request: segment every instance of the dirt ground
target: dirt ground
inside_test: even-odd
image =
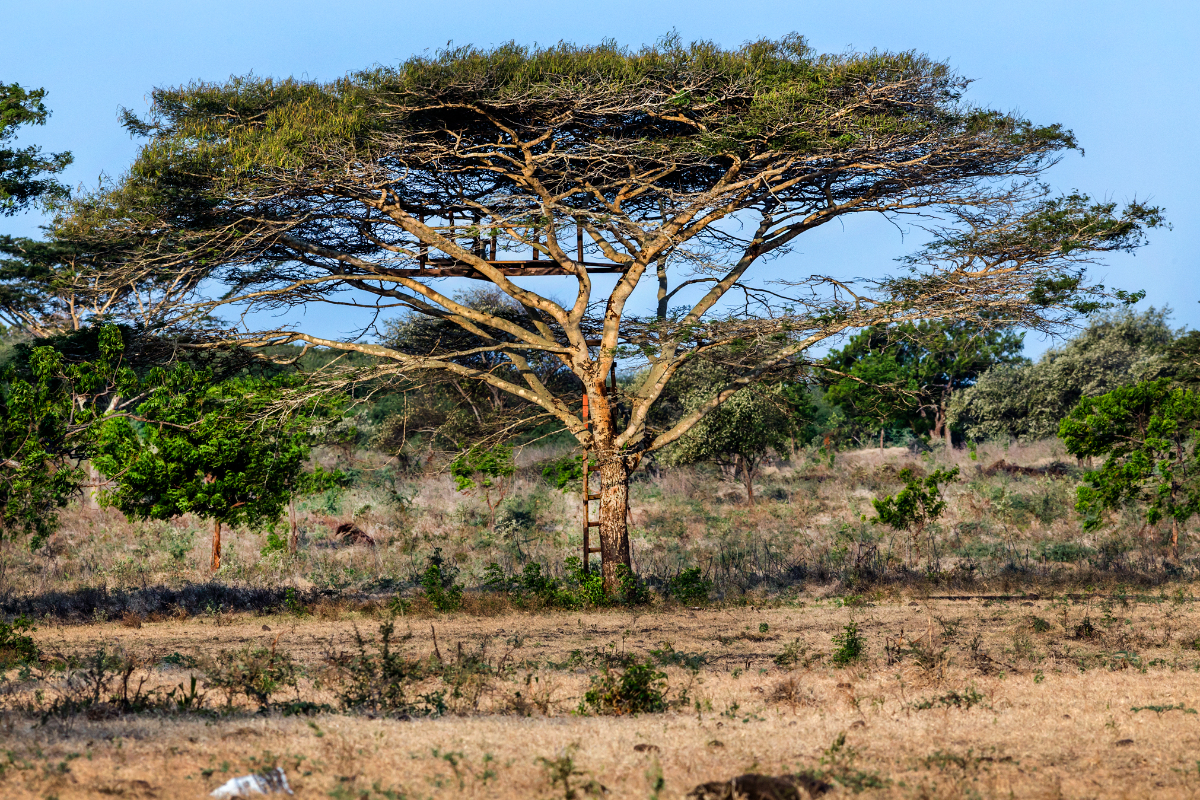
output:
[[[396,618],[404,652],[415,657],[480,651],[504,668],[441,716],[401,719],[334,713],[296,716],[240,710],[212,715],[153,714],[42,720],[7,711],[0,727],[0,796],[7,798],[200,798],[235,775],[279,765],[299,798],[553,797],[680,798],[702,783],[749,773],[780,775],[809,770],[829,784],[828,796],[919,798],[1166,798],[1200,796],[1200,611],[1185,588],[1172,596],[947,598],[876,597],[846,601],[809,599],[782,606],[602,612],[511,613],[485,618],[457,615]],[[215,654],[252,643],[284,649],[309,670],[296,691],[307,701],[334,703],[318,667],[354,644],[354,630],[374,634],[381,621],[366,614],[332,613],[327,618],[241,615],[124,625],[38,626],[37,642],[48,657],[80,657],[102,646],[143,655],[152,681],[173,686],[196,672],[171,654]],[[666,672],[671,711],[619,717],[578,714],[581,698],[609,653],[646,655]],[[852,621],[866,647],[862,658],[842,667],[833,662]],[[7,685],[20,692],[21,677],[10,671]]]

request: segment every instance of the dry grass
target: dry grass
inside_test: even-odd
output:
[[[212,716],[155,713],[89,720],[86,715],[45,722],[8,711],[0,734],[7,761],[0,783],[4,797],[198,797],[234,775],[275,763],[283,765],[299,797],[563,797],[547,763],[567,764],[580,798],[591,780],[608,788],[608,797],[650,797],[661,770],[663,798],[682,797],[693,785],[749,772],[780,774],[806,769],[822,771],[843,793],[862,787],[864,797],[1189,797],[1200,793],[1197,763],[1200,652],[1193,648],[1200,613],[1184,595],[1174,599],[1150,598],[962,601],[877,597],[854,608],[810,596],[796,605],[636,614],[626,612],[512,614],[483,619],[462,615],[396,621],[406,655],[425,659],[436,646],[446,655],[491,640],[493,652],[508,651],[514,668],[488,679],[477,704],[463,703],[443,717],[403,720],[328,713],[303,718],[236,710]],[[351,611],[339,619],[235,615],[219,624],[204,619],[43,628],[36,634],[44,652],[58,658],[83,657],[102,645],[159,661],[167,653],[209,653],[259,643],[288,652],[308,670],[298,692],[307,700],[331,701],[331,687],[312,683],[331,652],[352,647],[354,628],[373,631],[379,619]],[[613,650],[659,659],[669,677],[671,699],[686,689],[690,702],[667,713],[615,718],[574,714],[595,666],[590,657]],[[845,668],[832,667],[833,638],[853,617],[867,644],[866,659]],[[188,669],[158,666],[150,674],[162,684],[182,681]],[[1075,638],[1084,617],[1093,622],[1094,636]],[[828,752],[843,732],[846,747]],[[682,665],[706,657],[695,672]]]
[[[231,532],[221,574],[208,575],[208,527],[197,519],[133,525],[112,512],[72,508],[50,544],[34,554],[11,542],[0,543],[0,613],[33,616],[44,661],[35,668],[8,670],[0,684],[0,797],[200,797],[234,775],[280,764],[301,797],[591,797],[682,798],[693,786],[750,772],[774,775],[810,770],[843,794],[904,798],[1077,797],[1190,797],[1199,795],[1200,613],[1191,601],[1198,560],[1189,534],[1180,563],[1168,565],[1160,531],[1140,531],[1131,516],[1115,516],[1103,531],[1083,536],[1071,505],[1078,474],[1015,474],[984,469],[1000,460],[1034,468],[1062,461],[1062,448],[1053,442],[921,455],[896,450],[801,454],[764,470],[756,506],[745,507],[738,487],[701,468],[640,475],[632,488],[634,567],[656,589],[690,565],[715,582],[714,604],[691,609],[658,598],[646,609],[529,612],[500,595],[467,591],[464,613],[437,615],[415,584],[436,546],[470,588],[493,560],[514,573],[531,560],[561,578],[564,559],[578,550],[579,502],[542,484],[538,462],[558,451],[525,452],[495,530],[488,529],[481,499],[455,494],[447,477],[388,477],[367,455],[363,480],[351,490],[306,498],[299,504],[302,547],[297,555],[263,554],[265,532]],[[441,699],[389,713],[343,712],[342,694],[358,631],[370,637],[393,609],[399,650],[416,668],[408,694]],[[50,714],[72,671],[101,651],[120,655],[131,681],[161,693],[195,678],[207,697],[200,712],[161,703],[135,713],[106,701]],[[947,490],[947,514],[917,543],[862,521],[872,498],[897,491],[900,468],[925,472],[953,463],[964,476]],[[669,711],[621,718],[578,713],[592,678],[624,656],[647,659],[667,675]],[[280,688],[262,712],[247,694],[222,694],[213,676],[238,650],[272,649],[295,661],[296,685]],[[838,667],[836,638],[853,619],[867,648],[863,659]],[[367,532],[378,546],[339,546],[331,528],[349,520]],[[285,717],[298,701],[316,715]]]

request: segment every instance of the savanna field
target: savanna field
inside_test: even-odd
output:
[[[1082,534],[1073,504],[1081,468],[1055,440],[945,452],[800,450],[765,467],[749,506],[742,486],[700,466],[637,474],[631,497],[634,567],[642,581],[620,597],[607,597],[566,561],[580,549],[578,494],[558,491],[540,476],[554,449],[526,448],[493,522],[484,496],[456,493],[447,476],[399,477],[367,452],[344,464],[362,472],[353,486],[302,498],[296,508],[299,548],[290,556],[278,533],[227,530],[222,570],[209,574],[209,526],[201,520],[131,523],[112,511],[73,506],[41,550],[4,542],[4,628],[0,783],[5,797],[202,797],[233,777],[281,767],[297,797],[771,797],[844,796],[918,798],[1190,797],[1200,791],[1196,743],[1200,722],[1200,618],[1195,607],[1195,556],[1187,530],[1177,560],[1169,550],[1168,529],[1114,516],[1095,533]],[[944,488],[947,510],[919,536],[872,522],[872,499],[897,492],[905,467],[920,475],[954,465],[961,474]]]

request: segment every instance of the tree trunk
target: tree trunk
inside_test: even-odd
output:
[[[292,556],[296,555],[298,548],[298,527],[295,509],[294,494],[289,500],[289,520],[290,526],[289,551]]]
[[[939,411],[942,422],[946,446],[949,452],[953,450],[952,432],[948,417],[948,408],[952,391],[948,388],[943,396],[943,403]]]
[[[618,452],[598,453],[600,481],[600,491],[599,528],[604,588],[613,595],[620,590],[621,567],[632,570],[627,518],[628,504],[628,483],[631,470],[628,457]]]
[[[220,568],[221,544],[221,522],[218,520],[214,520],[212,550],[211,570],[216,573]]]
[[[1172,516],[1171,540],[1172,550],[1172,560],[1178,561],[1179,556],[1178,533],[1178,521],[1176,517]]]
[[[749,461],[744,456],[738,455],[737,460],[738,467],[741,473],[746,493],[748,506],[754,505],[753,485],[752,487],[753,472],[749,465]]]

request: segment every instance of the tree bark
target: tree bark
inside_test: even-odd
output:
[[[298,527],[295,509],[295,500],[294,495],[289,498],[289,520],[290,526],[289,551],[292,556],[296,555],[298,548]]]
[[[212,550],[211,569],[214,573],[220,569],[221,547],[221,522],[218,520],[214,520]]]
[[[754,502],[753,487],[752,483],[753,477],[753,472],[750,466],[749,460],[741,455],[737,455],[737,461],[738,467],[741,474],[746,492],[748,506],[752,506]]]
[[[629,457],[619,452],[610,451],[598,455],[601,488],[600,492],[599,527],[603,577],[605,590],[614,595],[620,589],[621,567],[632,570],[627,518],[628,504],[628,485],[630,472]]]
[[[953,441],[951,428],[948,417],[948,408],[950,400],[951,391],[948,387],[943,396],[943,402],[942,406],[939,410],[939,414],[942,421],[945,443],[948,451],[953,451]]]

